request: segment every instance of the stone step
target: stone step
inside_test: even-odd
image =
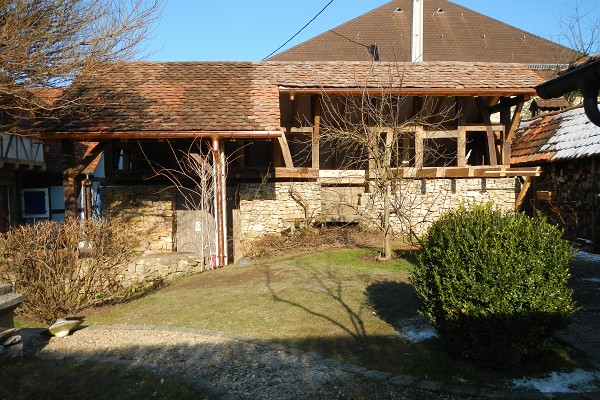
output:
[[[0,312],[3,312],[2,311],[18,305],[22,303],[23,301],[23,295],[16,293],[7,293],[0,295]]]
[[[10,284],[4,283],[0,283],[0,295],[4,295],[4,294],[12,292],[12,285]]]

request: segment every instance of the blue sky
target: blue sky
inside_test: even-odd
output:
[[[330,0],[305,0],[301,1],[277,0],[168,0],[149,47],[153,53],[146,59],[160,61],[232,61],[236,60],[259,61],[285,42],[322,9]],[[453,2],[550,40],[559,41],[559,20],[565,16],[572,15],[575,4],[579,3],[579,10],[590,11],[598,0],[455,0]],[[382,5],[389,0],[335,0],[328,8],[285,48],[290,47]],[[594,10],[587,20],[595,20],[600,15],[600,11]]]

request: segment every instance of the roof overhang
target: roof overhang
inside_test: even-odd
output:
[[[390,88],[385,87],[373,88],[352,88],[294,87],[279,86],[280,93],[288,93],[292,96],[296,94],[311,95],[319,95],[317,94],[330,95],[357,96],[364,95],[372,96],[391,95],[414,96],[466,96],[470,97],[483,96],[501,96],[505,97],[523,95],[536,95],[535,88],[412,88],[408,87]]]
[[[201,139],[205,138],[230,139],[268,139],[277,138],[282,136],[282,132],[278,130],[260,131],[215,131],[187,130],[179,131],[171,130],[155,131],[109,131],[87,132],[77,131],[47,132],[38,132],[29,134],[30,137],[39,137],[45,139],[68,139],[85,141],[124,140],[137,140],[152,139],[157,140],[180,139]]]

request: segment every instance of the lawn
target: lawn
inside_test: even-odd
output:
[[[85,318],[88,325],[128,324],[135,325],[153,325],[207,329],[252,336],[364,366],[397,374],[409,374],[448,382],[480,384],[552,370],[569,369],[578,366],[578,362],[557,346],[536,357],[534,362],[504,373],[487,372],[468,363],[453,360],[446,356],[442,343],[436,339],[414,344],[398,334],[397,330],[417,316],[417,308],[409,278],[414,254],[406,253],[398,259],[386,262],[377,262],[373,251],[362,249],[328,251],[306,255],[258,261],[246,266],[231,265],[225,268],[181,279],[162,289],[129,303],[94,310]]]

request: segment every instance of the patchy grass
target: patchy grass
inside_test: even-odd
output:
[[[42,399],[132,399],[212,399],[202,390],[192,386],[173,376],[160,375],[140,368],[118,366],[108,363],[96,363],[71,360],[43,360],[32,358],[27,358],[17,361],[13,360],[2,364],[2,383],[0,387],[0,399],[22,400],[35,398]]]
[[[447,356],[441,343],[437,338],[416,344],[406,341],[397,333],[403,322],[417,316],[417,306],[409,280],[412,255],[386,262],[377,262],[375,251],[363,249],[329,251],[293,257],[273,259],[244,266],[232,266],[183,279],[152,294],[128,303],[95,310],[86,319],[86,324],[110,324],[155,325],[209,329],[251,336],[269,340],[367,367],[399,374],[409,374],[448,382],[482,384],[553,370],[570,369],[580,364],[556,345],[522,367],[503,373],[484,371],[468,363],[456,361]]]

